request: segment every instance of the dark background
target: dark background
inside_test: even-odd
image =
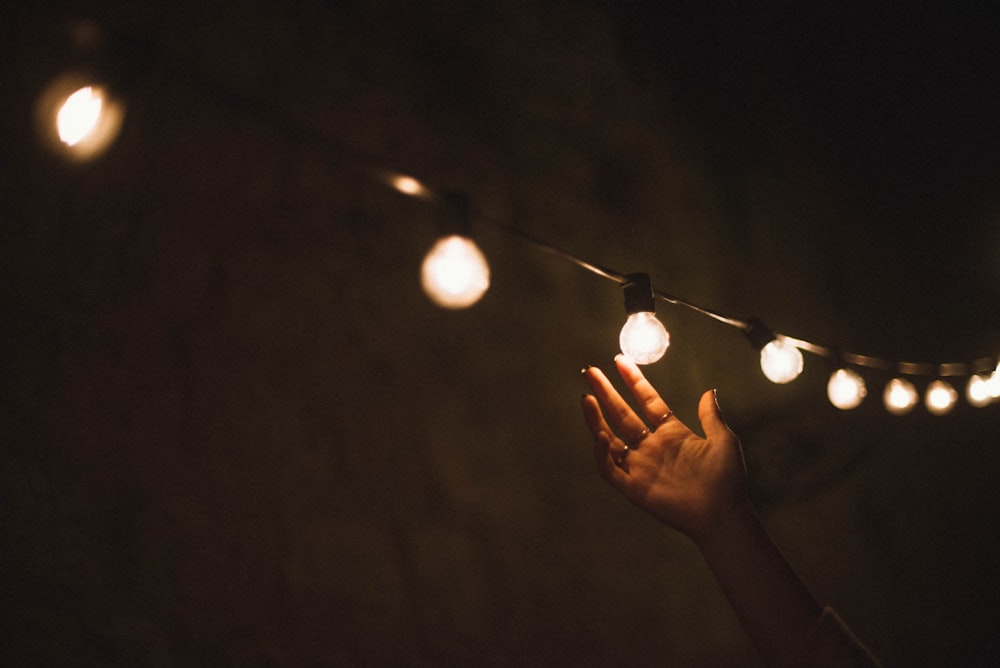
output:
[[[418,266],[436,235],[436,206],[397,194],[359,167],[390,166],[442,190],[464,190],[488,219],[511,223],[575,255],[624,271],[648,271],[656,287],[729,314],[760,317],[784,334],[891,360],[963,362],[1000,353],[1000,71],[996,43],[1000,14],[987,3],[819,9],[788,2],[706,9],[699,3],[357,2],[140,3],[93,7],[38,3],[2,13],[0,225],[0,625],[6,665],[455,665],[747,666],[760,661],[692,545],[624,502],[596,476],[578,408],[582,364],[610,366],[624,314],[619,287],[480,221],[475,233],[493,268],[493,286],[479,305],[459,313],[437,309],[420,292]],[[807,354],[805,374],[789,386],[770,385],[740,333],[682,308],[659,305],[673,346],[647,373],[682,418],[694,427],[697,396],[713,386],[746,451],[753,493],[765,523],[821,602],[833,606],[888,665],[984,665],[1000,661],[996,406],[892,417],[879,404],[887,374],[865,370],[871,396],[856,411],[838,412],[824,398],[832,362]],[[127,43],[110,61],[129,105],[122,135],[102,158],[73,166],[46,149],[32,129],[33,104],[48,81],[87,56],[71,39],[79,17],[94,19],[108,45]]]

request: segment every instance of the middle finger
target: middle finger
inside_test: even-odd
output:
[[[668,404],[663,400],[632,359],[620,354],[614,357],[619,373],[649,421],[658,426],[672,415]]]

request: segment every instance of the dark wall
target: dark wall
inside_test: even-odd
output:
[[[993,16],[784,13],[605,7],[603,3],[277,3],[127,5],[91,12],[107,46],[128,38],[110,62],[127,83],[128,112],[119,141],[95,161],[70,165],[46,149],[32,130],[33,103],[48,80],[83,56],[70,37],[80,10],[5,10],[0,242],[0,500],[3,657],[9,665],[755,665],[759,659],[692,545],[629,506],[596,477],[578,407],[582,364],[610,365],[624,313],[619,287],[504,233],[488,220],[509,222],[577,255],[625,271],[648,271],[659,288],[737,316],[759,315],[781,332],[890,359],[965,360],[998,353],[995,75],[983,70]],[[981,665],[997,659],[997,408],[960,406],[949,416],[888,416],[878,403],[884,376],[869,375],[871,396],[856,412],[840,413],[823,397],[829,362],[809,355],[802,379],[781,388],[762,379],[752,347],[733,329],[663,304],[673,346],[648,375],[691,426],[699,392],[714,387],[745,446],[753,491],[766,523],[822,603],[832,605],[890,665]],[[437,188],[466,191],[483,214],[475,230],[493,270],[493,286],[479,305],[459,313],[437,309],[419,291],[418,265],[435,237],[436,206],[402,196],[372,176],[382,166],[413,174]]]

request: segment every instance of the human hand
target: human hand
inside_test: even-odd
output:
[[[698,408],[699,420],[707,438],[699,437],[680,421],[630,358],[619,354],[615,359],[618,371],[642,412],[640,417],[621,396],[601,370],[595,367],[584,368],[584,376],[593,393],[584,396],[582,404],[585,421],[595,440],[595,455],[600,475],[633,503],[684,534],[700,545],[707,542],[732,513],[749,509],[746,470],[739,441],[723,420],[714,391],[703,393]]]

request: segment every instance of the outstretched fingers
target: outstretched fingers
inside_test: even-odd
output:
[[[594,454],[599,474],[609,482],[621,484],[624,480],[625,472],[619,467],[619,463],[626,450],[625,444],[614,435],[605,419],[597,399],[593,396],[588,394],[582,398],[582,407],[586,424],[594,439]]]
[[[646,418],[656,427],[670,419],[672,412],[667,404],[642,373],[638,366],[630,357],[620,354],[615,357],[615,362],[619,372]]]
[[[650,431],[643,419],[638,416],[621,396],[603,372],[598,367],[587,367],[583,372],[585,379],[599,402],[598,408],[603,407],[604,411],[614,433],[618,435],[625,443],[631,446],[635,445],[648,435]]]

